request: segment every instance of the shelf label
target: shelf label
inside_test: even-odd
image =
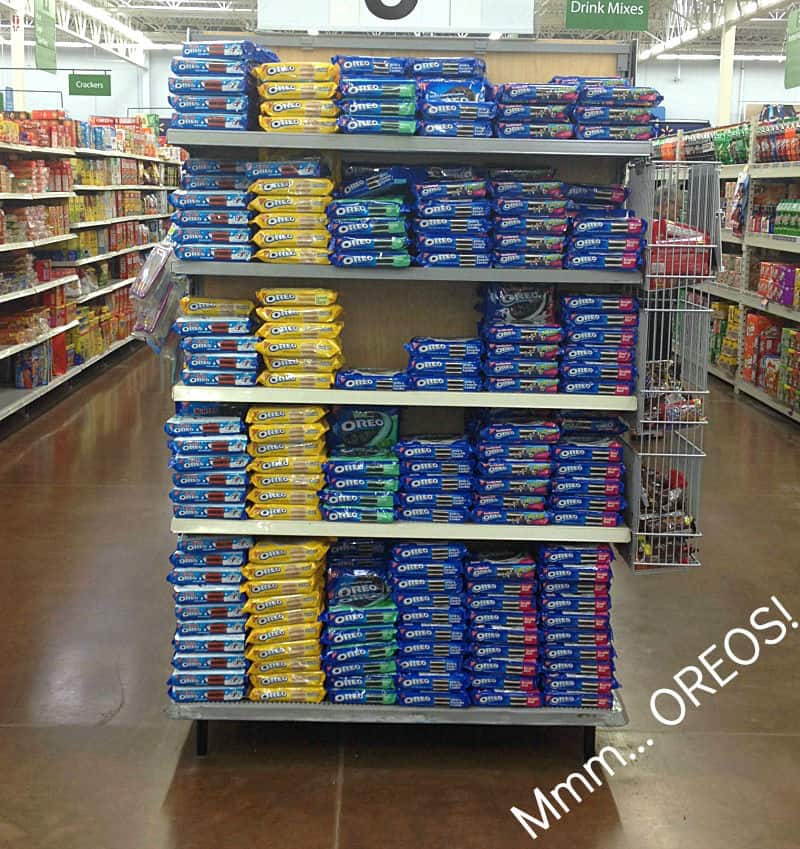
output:
[[[648,29],[649,9],[649,0],[639,0],[639,2],[626,2],[626,0],[567,0],[566,11],[566,28],[586,30],[644,31]]]
[[[110,75],[106,74],[76,73],[70,73],[68,80],[68,90],[70,95],[77,96],[111,96],[111,88]]]
[[[36,69],[55,73],[57,68],[55,40],[55,0],[33,0],[34,37],[35,49],[34,56]]]
[[[785,47],[785,65],[784,86],[788,89],[800,85],[800,9],[796,9],[787,14],[787,31]]]

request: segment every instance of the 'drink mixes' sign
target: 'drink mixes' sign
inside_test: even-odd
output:
[[[110,75],[104,74],[70,73],[68,80],[68,94],[78,96],[111,96]]]
[[[639,0],[639,2],[628,2],[628,0],[567,0],[566,9],[566,27],[570,29],[632,31],[644,31],[648,29],[649,0]]]
[[[394,0],[305,0],[301,3],[287,3],[283,0],[258,0],[258,30],[316,30],[412,32],[483,32],[532,33],[534,0]]]

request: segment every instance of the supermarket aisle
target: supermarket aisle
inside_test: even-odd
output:
[[[171,608],[163,576],[172,541],[168,532],[163,418],[169,413],[169,373],[146,351],[139,351],[96,378],[52,411],[2,442],[0,480],[4,525],[0,684],[0,762],[7,766],[0,795],[1,849],[209,849],[228,844],[279,849],[432,849],[456,843],[465,849],[532,845],[507,809],[529,806],[533,786],[549,790],[580,764],[580,742],[575,731],[221,725],[212,727],[210,757],[196,761],[186,740],[187,726],[164,718],[164,681],[168,667]],[[796,534],[800,489],[800,430],[715,386],[705,487],[703,570],[634,579],[620,567],[614,593],[615,628],[631,728],[601,738],[627,751],[652,735],[655,747],[553,826],[541,843],[552,849],[665,849],[776,846],[798,849],[794,799],[800,750],[795,657],[799,631],[771,650],[673,730],[657,726],[647,707],[649,694],[734,626],[746,624],[750,611],[776,594],[790,611],[800,612]]]

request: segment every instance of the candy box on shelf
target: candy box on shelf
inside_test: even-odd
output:
[[[780,347],[781,325],[776,321],[768,316],[759,313],[751,312],[746,315],[741,374],[743,380],[754,384],[758,383],[760,359],[765,354],[777,353]]]

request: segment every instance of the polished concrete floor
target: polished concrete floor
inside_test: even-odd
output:
[[[210,849],[231,845],[264,849],[518,849],[532,842],[508,812],[511,806],[530,807],[532,788],[550,789],[580,764],[580,740],[577,731],[459,728],[212,725],[208,758],[194,759],[188,724],[166,719],[164,685],[170,654],[171,604],[163,577],[172,543],[168,530],[166,452],[161,424],[169,411],[169,374],[148,351],[138,351],[80,387],[74,394],[0,443],[0,507],[3,518],[0,606],[0,848],[5,849]],[[614,610],[620,675],[631,721],[624,731],[602,734],[601,740],[628,752],[650,737],[655,744],[536,841],[552,849],[792,849],[800,848],[800,681],[796,630],[714,696],[707,696],[676,730],[659,726],[648,710],[649,695],[734,626],[746,624],[751,611],[776,595],[789,610],[800,615],[798,520],[800,504],[800,430],[715,383],[704,486],[702,570],[636,577],[618,568]]]

